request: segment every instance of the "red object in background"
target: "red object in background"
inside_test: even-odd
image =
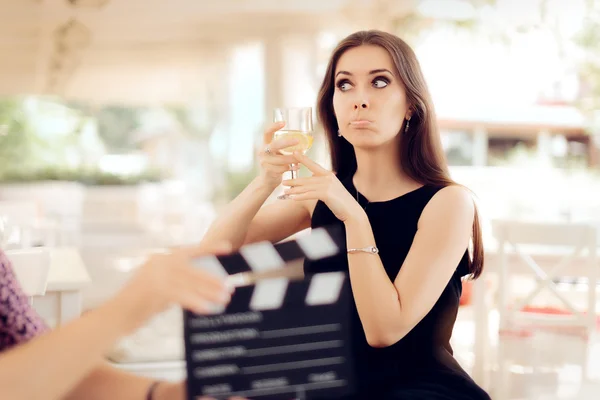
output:
[[[572,315],[572,313],[568,310],[563,309],[555,307],[545,307],[529,306],[525,306],[520,310],[527,313],[532,313],[558,315]],[[600,330],[600,314],[596,318],[597,329]],[[583,312],[584,316],[588,312]]]
[[[460,298],[459,304],[460,306],[469,305],[471,304],[472,296],[473,281],[468,280],[464,280],[463,282],[462,280],[462,294]]]

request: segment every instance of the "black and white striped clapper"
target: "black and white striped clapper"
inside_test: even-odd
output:
[[[184,330],[188,381],[188,399],[195,400],[203,396],[221,399],[237,396],[253,399],[328,399],[339,398],[352,393],[353,371],[349,339],[350,285],[346,274],[342,272],[326,272],[295,280],[288,277],[270,277],[256,280],[253,284],[238,286],[228,307],[209,315],[200,316],[186,311],[184,317]],[[261,243],[245,246],[236,254],[197,259],[199,266],[234,277],[246,272],[262,272],[288,268],[290,262],[303,258],[320,259],[335,255],[340,250],[328,229],[315,229],[310,235],[280,244]]]

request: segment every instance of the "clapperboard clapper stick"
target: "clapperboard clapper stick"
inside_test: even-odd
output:
[[[353,370],[349,340],[350,284],[346,274],[341,272],[326,272],[303,278],[302,273],[302,259],[307,258],[314,260],[330,257],[339,252],[339,236],[336,230],[320,228],[308,235],[280,244],[260,243],[245,246],[237,253],[224,256],[202,257],[195,261],[198,267],[226,277],[236,290],[227,308],[215,309],[213,314],[200,316],[184,310],[184,330],[188,383],[188,399],[195,400],[204,395],[224,400],[233,395],[254,399],[333,399],[352,394]]]

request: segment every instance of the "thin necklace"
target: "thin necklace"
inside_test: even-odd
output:
[[[356,199],[358,204],[360,205],[359,197],[359,193],[357,188],[355,186],[356,195]],[[363,207],[361,204],[361,206],[366,212],[366,208],[370,202],[365,197],[366,203]]]

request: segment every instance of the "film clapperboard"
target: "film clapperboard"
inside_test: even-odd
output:
[[[195,400],[202,396],[224,399],[235,396],[257,399],[333,399],[352,394],[353,372],[349,331],[349,304],[351,300],[350,283],[345,272],[325,272],[304,278],[287,275],[295,261],[297,270],[304,257],[313,260],[329,257],[339,252],[331,230],[320,228],[295,240],[274,245],[266,242],[244,246],[238,253],[222,256],[203,257],[194,261],[198,266],[226,277],[237,288],[229,305],[208,315],[198,315],[184,310],[184,336],[186,354],[188,399]]]

